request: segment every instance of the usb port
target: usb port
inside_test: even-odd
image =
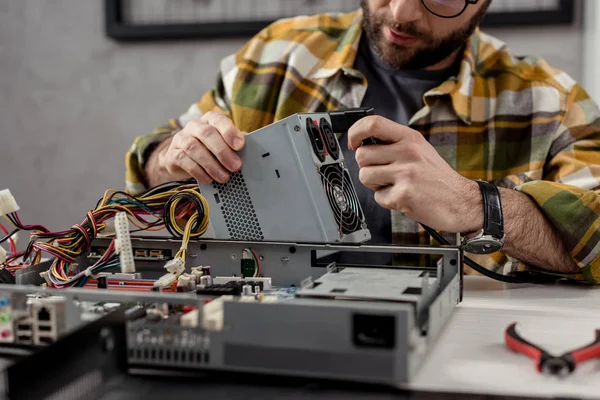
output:
[[[135,250],[135,257],[144,257],[144,258],[148,257],[148,251],[146,250]]]
[[[150,250],[149,255],[152,258],[159,259],[161,260],[166,258],[166,252],[163,250]]]
[[[38,339],[41,345],[42,344],[52,344],[54,341],[53,342],[52,338],[46,337],[39,337]]]

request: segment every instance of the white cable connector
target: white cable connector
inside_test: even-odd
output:
[[[0,263],[3,263],[6,259],[7,252],[6,251],[1,245],[0,248]]]
[[[178,277],[180,275],[184,272],[185,268],[185,263],[182,258],[177,257],[167,262],[164,267],[167,271],[173,274]]]
[[[101,230],[98,234],[98,237],[110,237],[114,236],[116,232],[115,229],[115,224],[114,219],[110,219],[104,222],[105,228]]]
[[[195,280],[192,276],[187,274],[184,274],[180,276],[179,275],[177,287],[180,288],[184,288],[187,290],[192,290],[195,288],[196,284]]]
[[[157,287],[167,287],[177,280],[176,276],[170,273],[164,275],[156,281],[155,280],[154,286]]]
[[[20,209],[15,199],[12,195],[9,189],[5,189],[0,191],[0,216],[6,215],[20,210]]]
[[[132,247],[130,237],[129,226],[129,222],[127,218],[127,214],[124,212],[118,212],[115,217],[115,230],[116,234],[115,245],[115,251],[119,256],[122,273],[132,273],[136,271],[135,266]]]
[[[196,284],[199,284],[200,282],[201,277],[203,276],[203,271],[202,273],[201,267],[195,267],[191,269],[190,277],[194,280]]]
[[[48,271],[44,271],[39,274],[44,280],[45,280],[47,285],[50,286],[52,286],[52,283],[49,277],[49,273]]]

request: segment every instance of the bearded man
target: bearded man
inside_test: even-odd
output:
[[[513,56],[504,43],[480,31],[479,26],[492,0],[363,0],[359,11],[346,14],[327,14],[279,20],[260,32],[233,55],[222,61],[215,86],[186,112],[148,135],[138,137],[127,154],[127,190],[134,195],[166,181],[194,178],[201,183],[227,182],[231,174],[243,167],[236,153],[244,147],[246,134],[295,113],[327,111],[365,106],[374,107],[376,115],[361,119],[339,139],[372,235],[371,243],[426,244],[433,242],[420,223],[445,233],[461,233],[465,251],[479,254],[475,257],[484,267],[506,273],[532,269],[592,283],[600,282],[600,200],[598,196],[600,169],[600,113],[597,106],[572,78],[538,58]],[[372,264],[392,263],[391,255],[368,256]],[[379,138],[379,144],[360,146],[364,138]]]

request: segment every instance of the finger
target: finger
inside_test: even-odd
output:
[[[203,123],[192,126],[188,133],[193,137],[187,138],[183,147],[185,151],[192,159],[197,160],[197,158],[204,154],[204,150],[208,149],[224,168],[232,172],[239,170],[242,163],[239,157],[229,146],[219,132],[216,127]]]
[[[368,188],[374,191],[378,190],[384,187],[391,185],[393,182],[393,175],[390,170],[384,166],[368,166],[360,169],[359,174],[359,179],[362,184]]]
[[[236,151],[240,151],[245,145],[245,133],[241,131],[236,127],[231,119],[224,115],[216,112],[208,112],[201,117],[201,121],[203,121],[210,125],[214,126],[221,134],[230,148]]]
[[[188,172],[179,167],[178,162],[172,161],[167,161],[165,165],[166,170],[170,176],[171,181],[181,181],[189,179],[192,176]]]
[[[204,144],[194,138],[190,138],[190,140],[187,140],[185,146],[181,149],[185,154],[206,171],[211,178],[221,183],[226,183],[229,179],[229,174],[227,171]],[[183,155],[178,154],[179,157],[183,158]]]
[[[361,168],[372,165],[386,165],[398,160],[399,156],[396,149],[388,145],[384,145],[374,144],[376,145],[363,146],[357,149],[355,153],[355,159],[359,167]]]
[[[179,156],[167,165],[168,172],[175,176],[178,174],[183,175],[187,178],[190,176],[194,178],[199,182],[206,184],[210,184],[213,180],[206,172],[203,168],[190,158],[186,153],[179,149]]]
[[[401,140],[413,132],[411,128],[398,124],[390,120],[380,116],[368,116],[356,122],[348,131],[348,147],[352,150],[358,149],[364,140],[373,137],[378,139],[386,143],[393,143]]]
[[[394,208],[392,206],[393,200],[392,198],[393,194],[393,190],[394,186],[385,186],[380,189],[376,190],[374,195],[374,199],[381,207],[390,209]]]

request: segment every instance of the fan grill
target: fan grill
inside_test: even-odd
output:
[[[320,167],[320,174],[322,183],[337,224],[343,234],[350,234],[363,228],[364,218],[357,195],[347,170],[342,168],[340,164],[331,164]]]

